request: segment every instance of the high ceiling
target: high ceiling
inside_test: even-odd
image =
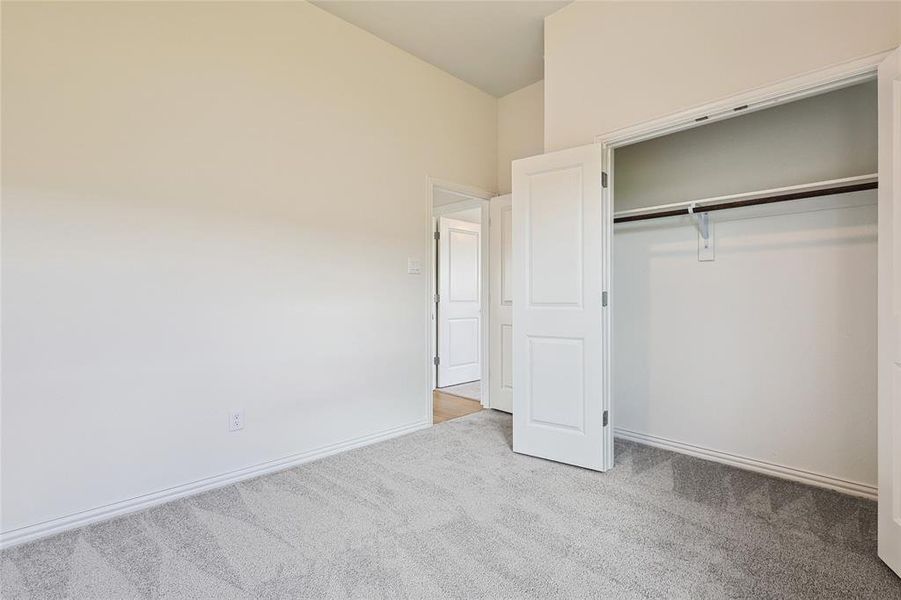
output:
[[[345,20],[495,96],[503,96],[543,78],[543,18],[571,2],[567,1],[484,0],[480,1],[313,0],[315,5]]]

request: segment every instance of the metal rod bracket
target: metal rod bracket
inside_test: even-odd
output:
[[[705,247],[709,246],[709,239],[710,235],[709,228],[709,213],[705,212],[697,213],[695,212],[696,204],[692,202],[688,207],[688,213],[695,218],[697,228],[701,237],[705,242]]]

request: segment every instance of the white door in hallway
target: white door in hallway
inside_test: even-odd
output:
[[[878,76],[879,177],[878,234],[878,477],[879,484],[878,503],[878,554],[897,574],[901,575],[901,47],[880,64]]]
[[[513,161],[513,352],[513,449],[517,452],[597,470],[606,470],[612,466],[612,426],[607,419],[607,336],[603,300],[609,273],[609,241],[612,229],[612,214],[602,199],[602,152],[599,145],[590,145]]]
[[[513,226],[512,203],[512,194],[492,198],[490,204],[490,227],[489,231],[490,253],[490,331],[489,348],[490,398],[491,408],[508,412],[513,412],[513,332],[512,328],[513,316],[513,259],[512,230]]]
[[[438,270],[438,288],[439,292],[438,313],[438,388],[481,379],[481,284],[480,280],[481,258],[480,224],[444,217],[439,218]]]

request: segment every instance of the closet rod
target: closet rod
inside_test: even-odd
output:
[[[614,223],[620,223],[707,212],[809,198],[874,189],[878,187],[878,174],[865,175],[748,193],[712,198],[690,202],[685,202],[624,211],[614,213]]]

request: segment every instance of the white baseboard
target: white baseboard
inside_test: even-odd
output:
[[[9,547],[60,533],[65,531],[139,511],[181,498],[289,468],[334,454],[375,443],[429,427],[427,420],[397,427],[278,459],[185,484],[46,521],[0,533],[0,549]]]
[[[732,454],[661,437],[620,428],[614,428],[615,437],[696,457],[780,478],[829,489],[855,496],[876,500],[878,495],[878,488],[874,485],[851,481],[827,475]]]

